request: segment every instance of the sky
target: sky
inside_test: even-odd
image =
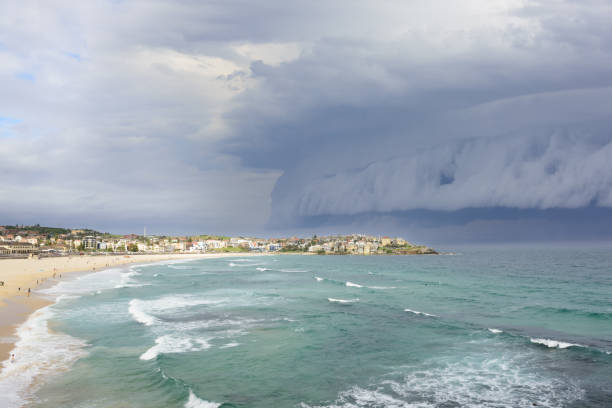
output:
[[[268,236],[349,233],[391,234],[426,243],[556,241],[611,241],[612,237],[612,29],[612,3],[605,0],[424,0],[246,1],[94,0],[83,2],[56,0],[1,1],[0,7],[0,224],[34,224],[93,228],[118,233],[186,234],[203,233]]]

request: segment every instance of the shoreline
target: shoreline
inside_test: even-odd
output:
[[[77,277],[74,275],[99,272],[114,267],[134,264],[153,263],[171,260],[190,259],[207,259],[242,256],[264,256],[258,253],[207,253],[203,254],[156,254],[121,256],[78,256],[32,259],[0,259],[0,281],[5,282],[0,288],[0,363],[8,360],[18,338],[16,332],[19,327],[26,322],[33,313],[42,308],[54,304],[55,301],[37,293],[37,289],[44,289],[54,286],[62,281]],[[31,288],[31,295],[27,295],[27,288]]]

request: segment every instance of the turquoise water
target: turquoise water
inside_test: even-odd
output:
[[[369,257],[335,256],[277,256],[210,259],[117,269],[89,275],[50,290],[64,296],[44,317],[51,329],[67,338],[46,340],[41,349],[64,353],[63,372],[48,376],[29,400],[32,407],[243,407],[612,407],[612,251],[601,249],[465,249],[454,255]]]

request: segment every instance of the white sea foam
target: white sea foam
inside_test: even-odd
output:
[[[262,272],[269,271],[272,269],[260,267],[258,267],[255,269]]]
[[[357,302],[361,299],[357,298],[353,299],[344,299],[328,298],[328,301],[334,303],[339,303],[348,304]]]
[[[161,354],[182,353],[186,352],[201,351],[210,348],[210,344],[208,342],[212,338],[198,338],[178,337],[171,335],[165,335],[157,338],[154,343],[157,343],[140,356],[140,360],[150,360],[155,358]]]
[[[10,354],[15,354],[15,362],[3,361],[3,369],[0,375],[0,406],[8,408],[23,406],[24,398],[28,398],[47,378],[58,372],[68,370],[75,361],[87,354],[84,349],[87,345],[85,341],[62,333],[52,332],[48,330],[48,321],[54,313],[50,306],[35,311],[17,330],[18,340]]]
[[[170,265],[167,265],[168,268],[178,270],[182,270],[193,269],[189,266],[179,265],[168,264]]]
[[[213,305],[225,302],[228,299],[208,299],[190,296],[185,297],[171,296],[166,296],[158,299],[148,300],[132,299],[129,303],[128,311],[136,321],[148,326],[160,323],[158,319],[151,315],[151,313],[155,314],[162,313],[169,310],[175,309],[186,308],[201,305]]]
[[[144,302],[138,299],[133,299],[129,302],[129,306],[128,310],[134,319],[136,321],[147,326],[151,326],[156,323],[157,319],[147,313],[143,310],[144,306]]]
[[[534,357],[528,354],[519,356],[509,354],[494,358],[484,359],[479,355],[469,356],[456,363],[449,363],[439,359],[420,369],[413,367],[407,367],[387,376],[393,379],[380,378],[378,382],[367,387],[355,386],[338,394],[337,400],[324,407],[331,408],[362,408],[381,407],[404,408],[433,408],[442,406],[504,408],[526,408],[534,406],[555,407],[568,405],[584,396],[584,391],[576,384],[570,381],[560,381],[547,375],[540,375],[524,367]],[[302,408],[311,407],[303,403]]]
[[[550,348],[555,348],[564,349],[570,347],[586,347],[586,346],[578,344],[571,343],[541,338],[530,338],[530,341],[535,344],[538,344],[543,345]]]
[[[369,289],[383,290],[394,289],[397,287],[389,286],[366,286],[348,281],[345,284],[345,286],[350,287],[362,288],[365,287]]]
[[[395,289],[398,287],[392,286],[367,286],[367,288],[371,289],[384,290]]]
[[[120,282],[113,287],[117,289],[122,288],[135,287],[150,286],[150,284],[144,284],[138,282],[133,278],[142,274],[138,271],[130,268],[128,272],[122,273],[120,277]]]
[[[63,294],[58,296],[57,296],[55,300],[57,304],[58,303],[63,302],[68,300],[72,300],[77,299],[82,297],[78,295],[76,295]]]
[[[76,295],[89,294],[98,290],[105,290],[113,288],[121,283],[125,269],[119,268],[111,268],[92,273],[90,273],[79,276],[76,279],[64,280],[51,287],[39,290],[38,293],[54,296],[63,294],[70,295]]]
[[[188,400],[183,407],[188,408],[217,408],[222,404],[220,404],[213,402],[203,400],[199,398],[195,395],[191,389],[189,391],[189,396]]]
[[[403,311],[408,312],[418,315],[422,315],[432,317],[439,317],[436,315],[427,313],[414,310],[410,309],[406,309]]]
[[[319,282],[323,281],[324,279],[325,278],[317,277],[315,275],[315,279]]]
[[[240,343],[235,342],[231,342],[219,347],[220,349],[231,348],[236,347],[240,345]]]
[[[491,333],[498,334],[503,332],[503,331],[498,329],[492,328],[488,328],[488,329]]]
[[[337,402],[333,405],[317,406],[312,406],[304,403],[300,404],[302,408],[367,408],[373,407],[406,408],[421,408],[421,405],[412,405],[405,402],[392,396],[376,390],[369,390],[356,386],[349,390],[341,393]]]
[[[234,262],[229,262],[228,266],[229,265],[231,267],[249,267],[256,266],[265,265],[265,263],[235,263],[240,261],[239,260],[235,260]]]
[[[171,295],[152,300],[143,301],[144,305],[151,310],[161,312],[168,309],[173,309],[189,307],[201,305],[211,305],[223,303],[229,300],[226,298],[218,298],[216,299],[204,298],[196,296],[173,296]]]

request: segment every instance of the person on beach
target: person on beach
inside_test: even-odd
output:
[[[15,355],[13,354],[11,354],[11,363],[14,363],[15,361]]]
[[[28,288],[28,295],[27,295],[29,298],[30,294],[31,290],[32,289]]]

